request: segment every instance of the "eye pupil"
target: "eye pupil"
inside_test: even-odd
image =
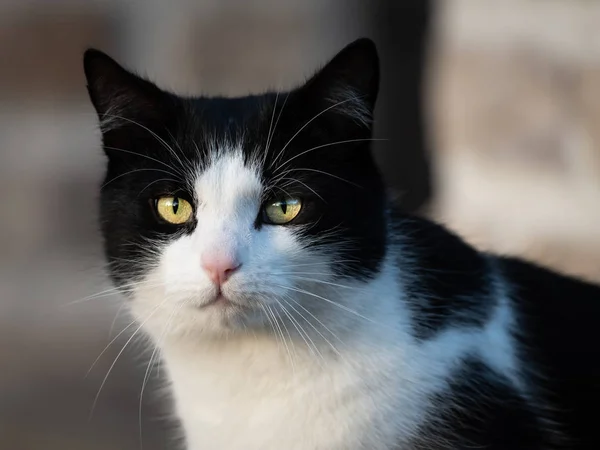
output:
[[[187,200],[170,195],[158,198],[155,204],[155,211],[157,212],[161,219],[171,224],[180,225],[190,221],[193,216],[193,207]]]
[[[281,225],[291,222],[299,213],[302,207],[302,201],[298,198],[293,197],[286,199],[282,199],[268,203],[263,208],[263,215],[265,223]]]

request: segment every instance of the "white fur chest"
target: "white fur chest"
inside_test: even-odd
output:
[[[302,450],[390,449],[398,435],[398,425],[392,417],[398,417],[398,399],[392,394],[399,391],[398,378],[392,376],[393,352],[398,353],[397,349],[389,349],[389,353],[382,347],[372,352],[360,352],[360,357],[349,354],[342,360],[333,356],[323,359],[298,349],[293,355],[294,367],[280,343],[248,339],[244,341],[189,347],[185,350],[164,348],[166,360],[172,382],[177,411],[185,430],[189,450],[273,450],[277,449]]]

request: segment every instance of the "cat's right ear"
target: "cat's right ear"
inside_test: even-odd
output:
[[[87,87],[92,103],[96,110],[100,120],[100,128],[103,133],[107,133],[115,129],[136,124],[148,124],[152,121],[159,120],[166,94],[153,84],[126,70],[113,59],[101,51],[89,48],[84,55],[84,69],[87,82]]]
[[[319,105],[320,108],[332,109],[333,113],[340,113],[370,128],[379,88],[379,59],[377,50],[373,41],[367,38],[362,38],[356,40],[345,47],[305,84],[303,88],[308,97],[314,99],[314,103],[325,101],[325,105]]]

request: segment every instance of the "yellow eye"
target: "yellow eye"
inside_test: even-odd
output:
[[[188,222],[192,217],[193,209],[190,203],[182,198],[173,196],[166,197],[162,197],[157,200],[156,207],[158,214],[166,221],[172,224],[182,224]]]
[[[302,205],[301,200],[297,198],[289,198],[287,199],[270,203],[265,206],[264,211],[265,217],[269,223],[280,225],[287,223],[294,219],[300,212]]]

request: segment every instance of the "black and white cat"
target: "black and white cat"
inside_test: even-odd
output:
[[[101,220],[112,280],[126,293],[132,313],[160,349],[189,450],[554,449],[600,448],[600,430],[596,430],[600,400],[600,288],[521,261],[480,253],[437,224],[395,212],[371,154],[372,114],[378,88],[378,58],[373,42],[363,38],[348,46],[304,85],[291,91],[235,98],[204,97],[184,99],[130,73],[100,51],[88,50],[84,62],[90,96],[98,113],[109,167],[101,193]]]

